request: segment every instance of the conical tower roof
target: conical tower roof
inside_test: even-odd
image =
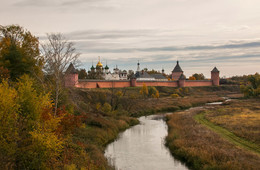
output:
[[[219,72],[219,71],[215,66],[214,69],[210,72]]]
[[[183,72],[183,71],[179,65],[179,61],[177,61],[177,63],[175,67],[172,72]]]
[[[65,73],[68,74],[73,74],[77,73],[77,71],[74,67],[72,63],[71,62]]]

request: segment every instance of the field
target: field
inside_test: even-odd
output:
[[[168,116],[169,134],[166,140],[167,145],[175,156],[187,163],[187,165],[194,169],[259,169],[260,160],[259,143],[259,134],[260,130],[259,123],[260,118],[259,109],[260,100],[234,100],[219,106],[206,106],[204,107],[191,109],[183,112],[178,112]]]

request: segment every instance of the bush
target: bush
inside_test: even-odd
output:
[[[172,98],[176,98],[181,97],[179,95],[174,93],[175,94],[171,94],[171,96]]]

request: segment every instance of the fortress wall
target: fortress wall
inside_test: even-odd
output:
[[[189,87],[200,86],[212,86],[212,80],[196,80],[198,81],[194,80],[190,80],[192,81],[186,80],[185,83],[185,87]]]
[[[96,80],[79,80],[75,87],[82,88],[116,88],[131,87],[131,84],[129,80],[127,80],[123,81],[123,80],[118,81],[114,81]],[[146,86],[161,86],[174,87],[178,87],[178,81],[136,81],[136,86],[138,87],[142,87],[145,82]],[[184,87],[205,86],[212,86],[212,80],[190,80],[192,81],[186,80],[185,83]]]
[[[136,84],[137,88],[138,87],[144,86],[143,85],[145,82],[146,86],[163,86],[174,87],[178,87],[178,82],[176,81],[137,81]]]
[[[102,81],[95,80],[97,81],[89,80],[83,80],[79,81],[79,82],[76,87],[81,88],[117,88],[130,87],[130,81],[104,81],[100,80]]]

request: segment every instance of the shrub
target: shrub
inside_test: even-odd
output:
[[[179,95],[174,93],[174,94],[171,95],[172,98],[176,98],[181,97]]]

